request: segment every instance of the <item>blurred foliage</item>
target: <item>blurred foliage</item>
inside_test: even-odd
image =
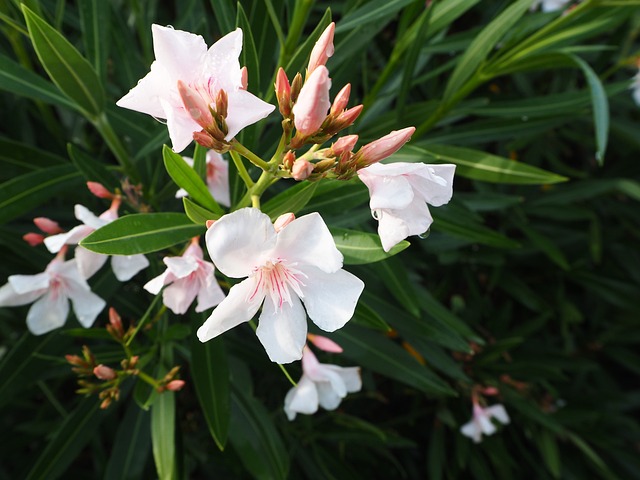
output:
[[[238,25],[246,31],[242,62],[249,67],[249,90],[272,103],[275,67],[284,65],[290,77],[305,66],[311,47],[330,18],[336,21],[335,55],[328,62],[335,91],[350,81],[353,104],[364,103],[366,112],[351,130],[364,142],[409,125],[418,127],[411,143],[390,160],[457,163],[453,202],[432,211],[435,221],[428,239],[410,238],[411,245],[399,255],[373,264],[347,266],[367,284],[354,319],[334,337],[346,351],[331,362],[363,366],[364,390],[346,398],[338,410],[287,421],[281,406],[289,384],[278,367],[269,361],[247,325],[203,346],[193,340],[203,315],[163,316],[133,347],[147,367],[162,372],[178,363],[188,386],[178,393],[154,394],[135,381],[108,410],[100,410],[98,398],[75,395],[75,379],[63,357],[88,344],[101,363],[118,363],[122,353],[105,337],[106,309],[91,330],[78,329],[74,319],[58,332],[35,338],[25,330],[26,307],[0,310],[0,429],[0,479],[107,478],[473,478],[482,479],[543,478],[640,478],[639,384],[640,200],[640,113],[628,90],[640,49],[640,1],[584,0],[563,13],[530,11],[531,0],[437,0],[430,2],[406,0],[323,2],[288,0],[185,0],[180,2],[128,1],[6,0],[0,3],[0,125],[0,243],[4,253],[0,277],[41,272],[51,257],[42,246],[32,249],[21,238],[37,215],[53,218],[67,228],[75,224],[71,207],[78,202],[97,212],[105,207],[82,187],[87,179],[115,187],[125,175],[144,186],[144,201],[156,211],[183,212],[161,158],[167,128],[144,115],[116,108],[114,103],[146,73],[153,58],[150,25],[156,23],[202,34],[209,44]],[[320,183],[300,212],[319,211],[330,227],[375,231],[361,183]],[[474,385],[495,386],[512,422],[477,445],[458,432],[471,413],[470,393]],[[106,269],[91,279],[92,289],[122,314],[125,323],[139,321],[153,300],[140,287],[157,272],[149,271],[122,285]],[[279,137],[279,120],[273,114],[266,123],[244,131],[245,145],[272,152]],[[57,47],[68,61],[67,72],[49,63]],[[295,379],[299,365],[286,366]],[[233,199],[242,194],[236,181]]]

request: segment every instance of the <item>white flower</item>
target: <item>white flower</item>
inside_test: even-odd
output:
[[[481,441],[482,434],[486,435],[490,435],[496,432],[496,428],[490,419],[494,418],[504,425],[509,424],[510,419],[503,405],[497,404],[490,407],[484,408],[474,402],[473,409],[473,414],[472,419],[461,427],[461,433],[470,438],[477,444]]]
[[[180,257],[164,257],[163,261],[167,267],[164,273],[144,284],[144,289],[155,295],[159,293],[164,285],[169,285],[163,292],[163,302],[174,314],[184,314],[197,296],[196,312],[201,312],[217,305],[224,299],[225,295],[215,279],[213,263],[203,261],[203,253],[196,238]]]
[[[220,204],[227,207],[231,205],[230,198],[230,192],[228,174],[229,165],[220,154],[210,149],[206,155],[206,182],[208,189],[215,200]],[[176,198],[184,197],[188,194],[184,189],[180,189],[176,194]],[[183,157],[186,163],[193,167],[194,160],[189,157]]]
[[[275,108],[242,88],[242,73],[238,59],[242,48],[242,32],[239,28],[223,37],[208,49],[204,40],[201,36],[167,27],[152,25],[153,46],[156,59],[151,66],[151,71],[127,94],[117,102],[118,106],[134,110],[167,120],[167,124],[174,151],[179,152],[189,145],[193,137],[193,132],[200,132],[202,128],[184,107],[177,85],[180,80],[192,90],[196,92],[206,104],[215,106],[215,100],[220,90],[224,90],[228,97],[228,112],[226,118],[228,132],[224,139],[230,140],[242,129],[267,116]]]
[[[398,162],[387,164],[376,163],[357,172],[360,179],[369,189],[371,214],[379,221],[378,232],[383,248],[387,252],[396,244],[411,235],[420,235],[427,231],[433,221],[427,205],[440,206],[449,202],[453,193],[452,185],[455,166],[451,164],[433,165]]]
[[[633,80],[631,86],[632,91],[632,95],[636,104],[640,107],[640,70],[633,78]]]
[[[77,204],[74,208],[75,217],[84,223],[73,228],[68,232],[50,236],[44,239],[44,243],[50,252],[57,254],[65,244],[76,245],[81,240],[97,229],[118,218],[117,212],[120,200],[115,198],[110,208],[98,217],[82,205]],[[148,266],[149,262],[143,254],[135,255],[113,255],[111,265],[117,279],[124,282],[129,280],[140,271]],[[85,279],[89,278],[103,266],[109,255],[92,252],[80,246],[76,246],[74,255],[80,272]]]
[[[294,420],[297,413],[306,414],[314,414],[320,406],[326,410],[333,410],[337,408],[341,401],[347,394],[360,391],[362,386],[359,367],[341,367],[333,365],[319,363],[317,359],[309,348],[305,346],[303,352],[302,361],[303,375],[295,388],[290,389],[285,398],[284,410],[289,420]]]
[[[301,358],[307,331],[306,316],[302,301],[311,320],[324,331],[334,331],[342,327],[353,315],[357,301],[364,287],[363,281],[341,268],[343,257],[336,247],[332,236],[319,214],[313,213],[294,220],[277,232],[267,215],[254,208],[244,208],[224,216],[213,224],[206,234],[206,244],[213,263],[224,274],[233,278],[249,277],[231,288],[228,295],[214,310],[212,314],[197,332],[200,341],[204,342],[252,318],[264,302],[256,334],[273,362],[288,363]]]
[[[86,281],[79,272],[75,260],[64,261],[63,255],[59,255],[50,262],[43,273],[32,275],[13,275],[8,278],[8,283],[0,288],[0,306],[19,306],[34,302],[27,315],[27,326],[34,335],[40,335],[62,326],[65,322],[69,312],[69,299],[72,303],[74,312],[80,324],[86,328],[90,327],[99,313],[105,307],[105,302],[91,291]]]

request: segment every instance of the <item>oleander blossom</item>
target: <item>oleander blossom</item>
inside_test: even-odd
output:
[[[99,216],[95,215],[84,206],[76,204],[74,208],[75,217],[83,223],[73,228],[68,232],[52,235],[44,239],[45,246],[52,253],[57,253],[66,245],[76,245],[84,238],[94,231],[118,218],[118,210],[120,199],[116,198],[109,209]],[[127,281],[149,265],[147,258],[141,254],[133,255],[112,255],[111,265],[115,276],[121,282]],[[92,252],[78,245],[74,254],[79,271],[85,279],[89,278],[103,266],[109,257],[109,255]]]
[[[0,288],[0,306],[20,306],[34,302],[28,312],[26,321],[28,329],[35,335],[41,335],[64,325],[69,312],[69,301],[71,301],[75,315],[82,326],[86,328],[91,326],[99,313],[105,307],[105,301],[92,292],[89,286],[78,270],[76,259],[64,261],[64,250],[49,263],[44,272],[34,275],[13,275],[8,278],[8,283]]]
[[[491,419],[495,419],[502,424],[506,425],[510,423],[510,419],[503,405],[499,404],[484,408],[474,402],[473,407],[473,414],[472,419],[461,427],[461,433],[470,438],[476,443],[480,443],[483,435],[492,435],[497,429]]]
[[[289,390],[285,397],[284,406],[285,413],[290,421],[294,420],[298,413],[310,415],[316,413],[320,406],[326,410],[333,410],[337,408],[342,400],[347,394],[360,391],[362,386],[359,367],[343,367],[320,363],[310,349],[306,345],[303,350],[302,362],[303,374],[296,387]]]
[[[301,358],[307,332],[306,313],[319,328],[330,332],[341,328],[353,315],[357,301],[364,287],[364,282],[342,268],[343,257],[336,247],[333,237],[319,214],[314,213],[295,219],[277,231],[267,215],[254,208],[244,208],[224,216],[210,227],[206,234],[206,243],[212,261],[221,272],[231,278],[247,278],[231,288],[228,295],[217,307],[197,332],[200,341],[205,342],[238,325],[251,319],[262,305],[262,311],[256,333],[271,360],[278,363],[288,363]]]
[[[151,71],[133,88],[117,102],[118,106],[145,113],[157,118],[166,119],[169,132],[174,151],[180,152],[192,142],[194,132],[199,132],[203,129],[194,119],[184,106],[178,88],[178,80],[195,92],[207,105],[215,107],[215,101],[220,89],[227,93],[228,101],[226,123],[228,130],[224,140],[231,140],[239,131],[265,117],[273,110],[274,106],[266,103],[244,89],[242,82],[242,72],[238,59],[242,49],[243,33],[239,28],[223,37],[208,49],[202,36],[154,24],[152,30],[155,59],[151,66]]]
[[[206,155],[206,183],[209,191],[215,200],[220,204],[227,207],[230,207],[230,193],[228,172],[229,168],[228,162],[218,153],[210,149]],[[187,192],[183,189],[179,189],[176,194],[176,198],[180,198],[186,196]],[[183,157],[183,160],[192,167],[194,163],[193,159],[189,157]]]
[[[369,188],[371,213],[378,221],[378,232],[384,250],[388,252],[391,248],[409,236],[422,234],[428,230],[433,220],[428,208],[427,204],[437,207],[449,202],[453,193],[453,179],[455,168],[454,164],[431,165],[420,163],[410,163],[399,162],[387,164],[377,163],[357,171],[360,180]]]
[[[146,283],[143,288],[156,296],[164,285],[170,285],[163,290],[163,302],[174,314],[184,314],[197,297],[196,312],[202,312],[219,304],[225,296],[214,276],[215,269],[212,263],[203,260],[203,253],[198,243],[198,239],[195,237],[182,256],[172,257],[164,257],[163,261],[168,268],[162,274]]]

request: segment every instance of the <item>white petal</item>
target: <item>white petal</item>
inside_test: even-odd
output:
[[[222,205],[228,207],[230,206],[230,188],[228,174],[229,166],[228,162],[223,159],[222,155],[210,149],[206,156],[207,166],[207,185],[209,190],[216,201]]]
[[[388,252],[391,248],[404,239],[411,235],[420,235],[428,230],[433,221],[427,205],[421,200],[417,200],[408,207],[402,210],[387,210],[385,209],[376,211],[379,224],[378,227],[378,233],[384,250]]]
[[[179,78],[188,83],[195,79],[200,68],[205,58],[207,47],[203,37],[192,33],[154,24],[152,26],[153,46],[156,60],[170,75],[169,81],[173,83],[175,88],[175,84]]]
[[[163,302],[174,314],[184,314],[197,296],[199,286],[198,282],[188,278],[176,279],[171,285],[164,289],[163,294]]]
[[[485,410],[489,416],[495,418],[501,423],[506,425],[510,423],[510,419],[503,405],[499,404],[489,407]]]
[[[318,382],[316,385],[318,392],[320,406],[326,410],[333,410],[337,408],[344,397],[339,395],[339,394],[332,386],[329,382]]]
[[[210,282],[202,282],[197,297],[197,301],[196,312],[202,312],[219,304],[225,299],[225,295],[221,288],[213,276]]]
[[[229,95],[241,85],[241,74],[239,60],[243,42],[243,34],[242,29],[238,28],[221,38],[211,46],[207,52],[202,66],[203,82],[208,84],[209,78],[214,78],[217,89],[223,88]]]
[[[8,282],[17,294],[25,294],[37,291],[48,290],[51,279],[49,272],[44,272],[34,275],[13,275],[8,278]]]
[[[296,387],[292,388],[287,394],[285,398],[285,404],[284,408],[289,420],[294,420],[296,413],[309,414],[313,414],[317,412],[319,399],[318,398],[318,392],[313,381],[308,378],[307,376],[303,375]]]
[[[475,443],[479,443],[481,440],[481,432],[476,423],[473,419],[462,426],[460,430],[462,434],[472,439]]]
[[[67,282],[67,293],[73,305],[74,312],[79,322],[83,327],[88,328],[93,324],[98,314],[102,311],[106,304],[104,300],[89,290],[87,285],[85,289],[86,282],[84,285],[76,283]]]
[[[213,224],[206,233],[205,240],[211,258],[216,267],[224,274],[230,277],[240,278],[249,276],[255,267],[264,265],[268,255],[276,244],[276,235],[275,230],[268,216],[257,209],[251,208],[244,208],[224,216]]]
[[[482,432],[486,435],[490,435],[495,433],[496,429],[495,425],[491,421],[489,417],[486,412],[481,415],[476,416],[476,420],[478,423]]]
[[[163,261],[174,276],[178,278],[183,278],[188,276],[199,268],[199,264],[196,258],[191,256],[177,256],[175,257],[164,257]]]
[[[245,90],[239,89],[228,93],[228,114],[226,118],[226,122],[228,127],[228,132],[224,139],[228,141],[232,139],[244,128],[268,116],[276,107],[267,103]]]
[[[27,325],[30,331],[35,335],[40,335],[60,327],[65,323],[69,310],[68,299],[57,290],[50,290],[46,295],[32,305],[27,315]]]
[[[143,254],[137,254],[135,255],[112,255],[111,265],[117,279],[122,282],[127,281],[134,277],[139,272],[149,266],[149,262]]]
[[[108,258],[108,255],[96,253],[88,250],[83,247],[77,246],[74,255],[80,274],[86,279],[90,278],[104,265]]]
[[[410,182],[417,195],[419,195],[425,201],[431,205],[436,206],[440,206],[449,202],[453,194],[453,180],[456,166],[452,164],[445,164],[441,165],[425,165],[426,168],[410,178]]]
[[[100,218],[88,209],[82,205],[76,204],[74,207],[74,214],[77,219],[81,221],[86,225],[94,229],[100,228],[110,222],[108,222]]]
[[[155,60],[151,65],[149,73],[139,81],[135,87],[119,100],[115,103],[120,107],[144,113],[152,116],[156,118],[165,118],[164,110],[160,102],[160,98],[169,97],[171,88],[177,89],[176,85],[177,81],[172,79],[170,73],[160,64]]]
[[[201,342],[205,342],[244,322],[251,320],[261,305],[264,297],[254,296],[252,301],[247,300],[255,288],[255,282],[250,278],[236,285],[231,288],[227,297],[215,308],[210,316],[198,330],[197,335]]]
[[[341,367],[333,365],[326,365],[327,368],[332,370],[336,372],[341,378],[345,385],[347,392],[352,393],[360,391],[362,387],[362,383],[360,371],[360,367]]]
[[[166,270],[163,273],[147,282],[143,287],[146,290],[153,295],[157,295],[161,290],[163,286],[175,280],[175,276],[174,278],[169,271],[170,270]]]
[[[307,276],[301,289],[304,295],[303,301],[308,314],[312,321],[321,329],[331,332],[343,327],[352,317],[358,300],[364,288],[364,283],[354,275],[342,269],[334,273],[326,273],[313,267],[306,267],[302,270]]]
[[[302,350],[305,344],[307,330],[306,315],[298,298],[293,295],[291,304],[284,303],[281,308],[275,308],[270,296],[266,296],[256,333],[260,341],[264,347],[271,361],[282,364],[298,360],[302,357]]]
[[[8,283],[1,287],[0,288],[0,307],[5,307],[25,305],[34,301],[44,294],[48,290],[44,289],[38,290],[22,294],[18,294],[13,288],[10,283]]]
[[[335,272],[342,267],[343,257],[336,247],[333,237],[321,216],[315,212],[296,219],[287,225],[279,232],[274,253],[278,257],[286,259],[289,264],[299,263],[297,267],[304,265],[311,265],[327,273]]]
[[[375,165],[375,164],[370,167],[363,169],[358,172],[360,180],[368,187],[370,195],[370,209],[391,208],[398,209],[407,207],[413,200],[414,194],[408,179],[404,176],[381,176],[368,174],[367,170]]]
[[[64,244],[74,245],[94,231],[95,229],[86,225],[80,225],[73,228],[68,232],[49,236],[44,239],[44,244],[51,253],[58,253]]]
[[[193,133],[201,131],[202,127],[198,125],[181,105],[175,105],[164,99],[159,99],[164,111],[164,116],[167,121],[167,126],[172,145],[172,149],[177,153],[182,151],[193,141]]]

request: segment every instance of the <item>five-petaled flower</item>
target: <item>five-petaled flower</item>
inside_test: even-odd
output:
[[[198,244],[198,238],[194,238],[182,256],[174,257],[164,257],[163,261],[168,268],[164,272],[144,285],[144,289],[155,295],[159,293],[164,285],[170,285],[163,290],[163,304],[176,314],[185,314],[192,302],[197,298],[196,312],[201,312],[217,305],[224,299],[225,295],[215,279],[214,273],[215,269],[212,263],[204,261],[202,250]]]
[[[192,141],[194,132],[201,132],[202,126],[193,118],[192,113],[185,106],[178,90],[179,81],[198,97],[192,101],[216,108],[216,99],[222,90],[227,94],[228,106],[225,118],[228,129],[224,140],[231,140],[240,130],[267,116],[275,108],[243,89],[242,72],[238,59],[242,48],[243,36],[239,28],[223,37],[208,49],[203,38],[198,35],[153,24],[152,30],[155,59],[151,66],[151,70],[133,89],[117,102],[118,106],[142,112],[167,121],[167,125],[174,150],[179,153]]]
[[[263,304],[256,333],[271,360],[278,363],[288,363],[301,358],[307,332],[306,316],[302,301],[311,320],[324,331],[334,331],[342,327],[353,315],[357,301],[364,287],[364,282],[342,268],[343,257],[336,247],[333,237],[319,214],[314,213],[295,219],[277,232],[267,215],[254,208],[244,208],[224,216],[210,227],[206,234],[206,243],[212,261],[221,272],[231,278],[247,278],[231,288],[228,295],[217,307],[197,332],[199,340],[204,342],[252,318]]]
[[[503,405],[499,404],[484,408],[474,401],[473,406],[473,414],[472,419],[461,427],[461,433],[470,438],[476,443],[480,443],[482,435],[490,435],[496,432],[496,427],[490,419],[494,418],[504,425],[509,423],[510,419]]]
[[[368,187],[370,195],[370,206],[373,215],[378,221],[378,232],[384,250],[388,252],[395,245],[410,235],[420,235],[428,230],[433,220],[426,204],[440,206],[449,202],[453,192],[452,188],[455,164],[430,165],[419,163],[410,163],[398,162],[389,164],[377,163],[357,171],[360,180]]]
[[[359,367],[343,367],[320,363],[310,349],[306,345],[303,351],[302,362],[303,374],[296,387],[290,389],[285,398],[284,410],[289,420],[294,420],[297,414],[315,414],[319,406],[327,410],[335,410],[347,393],[359,392],[362,386]]]
[[[230,199],[229,176],[228,172],[229,166],[228,162],[218,153],[210,149],[206,155],[206,183],[209,191],[215,200],[220,204],[227,207],[231,204]],[[187,192],[183,189],[179,189],[176,194],[176,198],[180,198],[186,196]],[[192,158],[188,157],[183,157],[186,163],[193,167],[194,162]]]
[[[64,325],[69,312],[69,299],[72,303],[74,312],[81,325],[86,328],[91,326],[99,313],[105,306],[104,300],[92,293],[88,284],[79,271],[75,260],[64,261],[65,248],[49,263],[44,272],[34,275],[13,275],[8,277],[8,283],[0,288],[0,306],[17,306],[24,305],[34,302],[28,312],[26,321],[29,329],[34,335],[41,335]]]
[[[95,215],[84,206],[77,204],[74,208],[75,217],[83,223],[73,228],[68,232],[50,236],[44,239],[45,245],[51,253],[58,253],[65,244],[74,245],[94,231],[118,218],[118,208],[120,204],[120,198],[116,197],[112,202],[111,207],[99,216]],[[147,267],[149,263],[145,256],[141,254],[134,255],[112,255],[111,264],[114,274],[119,281],[127,281],[143,269]],[[85,279],[89,278],[101,268],[107,260],[110,255],[95,253],[80,246],[76,246],[74,254],[79,271]]]

